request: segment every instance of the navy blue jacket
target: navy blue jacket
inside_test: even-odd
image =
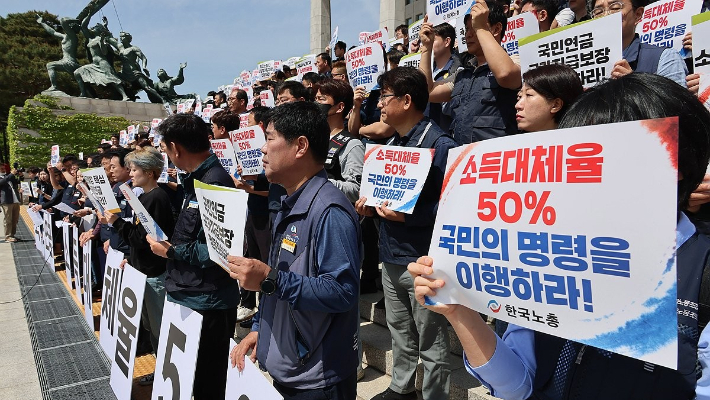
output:
[[[284,198],[272,232],[269,266],[278,269],[277,291],[270,296],[262,295],[259,308],[252,330],[259,332],[257,354],[260,365],[267,370],[274,380],[285,386],[300,389],[315,389],[338,383],[356,372],[358,361],[357,353],[359,314],[358,302],[361,255],[361,238],[358,217],[352,205],[342,192],[329,182],[325,170],[321,170],[290,196]]]
[[[405,265],[428,253],[447,162],[448,150],[457,146],[456,142],[447,134],[442,131],[433,121],[425,117],[404,136],[395,135],[392,145],[398,145],[404,147],[434,148],[435,152],[432,164],[427,178],[412,214],[405,215],[405,222],[395,222],[380,218],[380,233],[379,237],[380,255],[380,261],[400,265]],[[419,143],[429,123],[431,124],[423,140]]]

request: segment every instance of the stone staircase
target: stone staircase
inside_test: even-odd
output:
[[[376,293],[362,295],[359,303],[361,319],[360,334],[363,345],[363,366],[365,370],[365,377],[358,382],[358,400],[369,400],[389,387],[394,362],[391,345],[391,337],[385,321],[385,310],[374,308],[375,303],[384,296],[381,291]],[[462,357],[462,347],[452,328],[449,326],[450,331],[451,351],[449,361],[452,370],[450,392],[450,400],[496,400],[485,387],[465,370]],[[419,363],[417,370],[416,388],[420,399],[422,398],[421,390],[423,373],[423,365]],[[248,330],[237,327],[236,335],[239,340],[247,334]],[[440,400],[438,399],[425,399],[429,400]]]

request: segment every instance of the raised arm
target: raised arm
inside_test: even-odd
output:
[[[419,66],[419,68],[426,78],[430,96],[429,101],[433,103],[440,103],[450,101],[452,91],[451,84],[447,81],[434,82],[433,75],[431,67],[432,63],[432,52],[435,34],[433,28],[433,24],[429,23],[427,14],[424,19],[419,35],[420,41],[421,60]]]
[[[37,22],[51,35],[55,36],[55,37],[60,39],[64,39],[64,35],[55,31],[53,28],[44,23],[42,17],[38,15],[38,17]]]
[[[485,0],[476,0],[476,2],[471,8],[471,23],[477,37],[479,43],[484,54],[485,60],[499,85],[509,89],[517,89],[521,87],[522,83],[522,78],[520,68],[511,58],[494,35],[500,34],[503,28],[502,26],[495,26],[491,27],[488,22],[489,10]]]
[[[185,82],[184,81],[184,76],[183,69],[187,67],[187,63],[181,63],[180,66],[179,71],[176,77],[172,78],[172,81],[173,85],[180,85]]]

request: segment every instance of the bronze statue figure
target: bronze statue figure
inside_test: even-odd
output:
[[[117,54],[121,62],[121,70],[119,74],[120,78],[129,85],[136,83],[140,86],[153,101],[163,103],[164,101],[158,92],[153,88],[152,83],[149,78],[149,72],[147,69],[147,58],[139,47],[131,44],[132,38],[132,34],[125,32],[120,32],[120,43],[114,38],[109,38],[108,41],[117,50]]]
[[[56,72],[61,71],[73,74],[80,65],[77,59],[78,33],[80,28],[78,20],[64,17],[60,19],[60,23],[65,33],[59,33],[51,27],[44,23],[42,17],[38,16],[37,22],[50,34],[61,39],[62,52],[63,56],[61,60],[49,62],[46,66],[51,85],[43,94],[66,96],[68,95],[57,88]]]
[[[187,63],[181,63],[179,67],[179,71],[176,77],[169,76],[165,70],[161,68],[157,72],[157,76],[160,82],[155,82],[154,87],[164,100],[174,105],[178,99],[190,99],[195,98],[195,94],[183,95],[178,95],[174,89],[175,86],[180,85],[184,82],[184,77],[183,70],[187,67]]]

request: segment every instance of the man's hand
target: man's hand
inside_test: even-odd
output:
[[[110,245],[110,241],[108,240],[106,240],[103,244],[103,249],[106,255],[107,254],[108,254],[109,249]]]
[[[366,91],[364,86],[359,86],[355,88],[354,95],[353,104],[354,108],[359,110],[361,107],[363,102],[368,96],[368,92]]]
[[[153,239],[148,235],[146,235],[146,239],[150,246],[152,252],[160,257],[167,258],[167,252],[171,245],[168,241],[157,241]]]
[[[125,268],[125,264],[126,266],[127,260],[125,259],[123,259],[120,264],[119,267],[122,270],[126,269]]]
[[[230,358],[232,369],[236,366],[239,371],[242,372],[245,366],[244,359],[247,353],[251,350],[252,352],[250,358],[252,362],[256,362],[256,353],[258,338],[258,332],[254,331],[251,332],[240,341],[238,345],[233,348],[230,353]]]
[[[633,72],[632,68],[630,66],[627,60],[623,59],[615,63],[610,76],[614,79],[620,78]]]
[[[444,286],[445,282],[440,279],[435,280],[427,277],[433,273],[433,258],[426,256],[422,256],[414,263],[410,263],[407,268],[409,272],[412,276],[414,281],[414,288],[415,298],[417,302],[426,308],[443,315],[448,315],[452,313],[457,309],[458,305],[452,304],[427,304],[425,297],[432,297],[436,295],[436,290]]]
[[[35,204],[31,209],[36,212],[40,211],[41,209],[42,211],[42,205],[38,204]]]
[[[92,213],[91,209],[84,208],[76,211],[72,214],[76,217],[82,218]]]
[[[370,206],[366,206],[365,204],[367,200],[367,198],[366,197],[362,197],[356,201],[355,206],[356,212],[360,215],[361,215],[365,217],[373,217],[375,214],[374,208]]]
[[[176,179],[177,175],[177,169],[173,168],[168,168],[167,171],[168,174],[171,178]]]
[[[485,1],[486,0],[477,0],[471,7],[470,12],[472,20],[472,27],[474,31],[482,29],[490,31],[490,26],[488,21],[489,9]]]
[[[84,246],[87,242],[95,238],[96,237],[92,235],[92,231],[87,231],[85,232],[84,232],[79,235],[79,242],[80,246]]]
[[[691,193],[689,201],[688,211],[692,212],[696,212],[699,210],[700,206],[709,202],[710,202],[710,175],[705,175],[703,180],[701,184]]]
[[[700,75],[696,73],[697,74],[691,74],[686,76],[686,81],[688,88],[691,92],[692,93],[697,96],[699,92],[700,79]]]
[[[683,48],[689,51],[692,51],[692,32],[687,32],[689,33],[686,33],[682,41]]]
[[[254,259],[230,255],[227,258],[230,271],[230,276],[234,279],[238,280],[241,286],[247,290],[256,291],[261,291],[261,284],[266,278],[271,268],[263,262]]]
[[[428,13],[424,18],[423,24],[421,25],[421,29],[419,33],[420,45],[420,52],[431,52],[433,48],[433,44],[435,36],[434,28],[433,24],[428,22]]]
[[[379,216],[388,220],[398,222],[405,222],[405,214],[403,213],[391,210],[387,207],[390,202],[386,201],[383,204],[375,208],[376,211]]]

